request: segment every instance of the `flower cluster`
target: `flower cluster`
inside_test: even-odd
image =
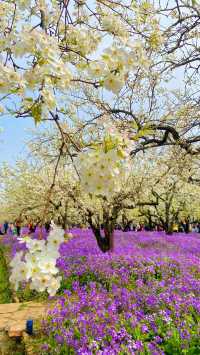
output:
[[[116,137],[109,136],[105,138],[102,144],[89,150],[90,151],[80,153],[77,162],[77,166],[79,170],[81,181],[82,186],[86,192],[98,196],[98,195],[105,196],[108,198],[121,190],[122,185],[126,180],[130,167],[127,153],[116,139]]]
[[[25,83],[22,79],[20,74],[15,71],[10,67],[7,67],[0,63],[0,92],[3,93],[7,93],[10,88],[10,86],[12,87],[13,91],[18,90],[24,90]]]
[[[107,15],[105,14],[102,18],[102,27],[104,30],[109,32],[114,35],[117,35],[122,38],[127,38],[128,36],[128,32],[126,27],[123,22],[122,22],[118,16],[112,15],[111,14]]]
[[[117,95],[130,77],[140,69],[145,72],[150,63],[148,51],[146,49],[146,42],[151,44],[153,48],[159,45],[161,34],[158,35],[159,25],[156,20],[154,11],[148,14],[151,19],[150,24],[150,29],[144,28],[145,33],[150,31],[149,37],[144,35],[138,35],[132,30],[137,21],[132,15],[138,12],[130,7],[131,18],[127,17],[126,11],[121,13],[113,9],[119,5],[112,3],[111,7],[95,1],[91,10],[86,1],[72,2],[69,13],[68,23],[58,1],[44,1],[18,0],[16,4],[12,2],[0,2],[0,50],[2,54],[0,58],[0,65],[2,73],[0,77],[0,94],[6,93],[10,96],[17,96],[17,112],[23,113],[28,111],[37,123],[47,116],[48,112],[60,107],[61,111],[65,108],[62,98],[74,88],[81,88],[82,83],[95,84],[96,88],[104,88]],[[4,110],[7,111],[7,95],[4,95],[2,100]],[[105,48],[106,41],[105,36],[109,41],[109,48]],[[143,34],[142,30],[138,26],[138,34]],[[36,18],[40,18],[40,23],[36,25]],[[93,73],[99,74],[95,76],[95,83]]]
[[[26,245],[26,251],[22,250],[16,253],[10,264],[12,269],[10,278],[10,282],[15,285],[16,290],[19,286],[19,283],[24,282],[30,282],[30,288],[37,291],[42,292],[46,290],[51,296],[55,295],[60,286],[61,278],[62,277],[58,276],[59,270],[56,266],[56,262],[59,256],[60,256],[59,251],[60,244],[64,241],[64,231],[60,228],[54,225],[49,234],[47,240],[41,240],[33,239],[29,237],[25,237],[21,238],[20,243],[21,241],[24,245],[24,241]]]
[[[135,41],[135,43],[129,42],[126,49],[121,46],[113,46],[106,49],[99,60],[91,62],[88,67],[88,72],[91,76],[96,78],[100,80],[102,86],[106,89],[112,92],[117,95],[124,85],[128,77],[131,70],[134,71],[140,66],[144,70],[148,68],[150,63],[144,48],[140,41]]]
[[[95,31],[91,33],[87,30],[83,28],[79,29],[71,25],[68,25],[67,29],[68,33],[68,35],[66,39],[65,40],[70,49],[74,51],[74,54],[70,53],[70,58],[74,57],[76,60],[79,54],[80,55],[85,56],[90,54],[95,51],[98,44],[99,44],[100,38]],[[64,58],[67,58],[67,54],[66,57]]]

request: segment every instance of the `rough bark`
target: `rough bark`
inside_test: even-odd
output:
[[[101,231],[100,228],[97,228],[93,226],[91,226],[92,230],[97,242],[98,246],[103,253],[104,251],[104,253],[109,251],[110,249],[110,237],[109,233],[105,233],[105,237],[101,235]]]

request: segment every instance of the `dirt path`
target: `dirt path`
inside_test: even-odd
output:
[[[47,304],[32,302],[28,302],[24,303],[16,303],[4,304],[0,304],[0,331],[6,330],[10,333],[19,331],[20,332],[24,331],[26,327],[26,320],[30,319],[37,320],[41,320],[45,315]]]

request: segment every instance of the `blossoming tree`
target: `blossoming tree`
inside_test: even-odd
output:
[[[150,224],[158,224],[169,234],[173,233],[173,225],[182,220],[191,219],[198,220],[200,216],[200,211],[198,205],[200,191],[199,187],[191,183],[191,177],[195,178],[198,173],[196,167],[198,160],[195,156],[193,158],[184,152],[178,147],[172,147],[174,148],[160,150],[159,154],[148,154],[146,159],[151,158],[151,162],[143,162],[143,169],[148,169],[148,180],[145,184],[149,184],[149,194],[157,198],[157,205],[147,207],[143,206],[140,209],[140,213],[146,217]]]
[[[133,151],[151,146],[175,143],[194,154],[199,153],[199,146],[195,146],[200,138],[194,131],[198,124],[198,94],[196,87],[198,80],[198,46],[195,39],[199,23],[199,6],[197,1],[177,1],[172,6],[167,2],[99,0],[92,1],[62,0],[26,0],[12,1],[2,0],[0,6],[1,24],[0,41],[1,57],[0,61],[1,71],[0,81],[1,111],[12,113],[19,118],[32,116],[36,123],[47,120],[52,120],[60,127],[63,141],[70,140],[77,151],[83,147],[78,146],[70,129],[63,129],[59,123],[63,119],[68,122],[69,128],[75,121],[76,133],[86,126],[90,128],[91,122],[101,124],[100,118],[106,117],[119,124],[122,130],[125,124],[129,129],[130,135],[136,137],[140,144]],[[170,83],[177,77],[178,68],[183,68],[179,86],[170,91]],[[186,84],[187,90],[181,90]]]

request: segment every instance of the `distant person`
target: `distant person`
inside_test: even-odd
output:
[[[182,231],[186,233],[187,228],[187,224],[185,220],[181,221],[181,228],[184,230]]]
[[[4,224],[4,234],[7,234],[8,229],[9,225],[7,221],[5,221]]]
[[[178,231],[178,224],[175,223],[173,226],[173,232],[177,233]]]
[[[187,235],[190,231],[190,223],[188,218],[185,223],[185,233],[187,233]]]
[[[17,229],[14,223],[13,234],[15,237],[17,234]]]
[[[185,222],[181,221],[178,226],[178,232],[180,233],[184,233],[185,229],[184,231],[184,223]]]
[[[36,226],[34,226],[34,225],[31,221],[28,226],[29,230],[29,234],[31,234],[35,232],[36,228]]]
[[[50,222],[46,222],[45,225],[45,229],[47,233],[50,231],[51,223]]]
[[[144,225],[143,224],[139,224],[137,227],[137,231],[139,232],[144,231]]]
[[[193,224],[192,227],[192,232],[196,232],[197,233],[198,232],[198,228],[196,224]]]
[[[20,220],[17,220],[15,223],[17,234],[17,236],[20,236],[21,226],[21,224]]]
[[[14,224],[12,223],[10,223],[8,229],[8,234],[14,235],[13,234],[14,228]]]
[[[156,227],[156,231],[159,232],[163,231],[163,228],[159,223]]]
[[[131,231],[136,231],[136,226],[132,221],[131,226]]]
[[[130,227],[129,224],[127,224],[124,229],[124,232],[129,232],[130,231]]]

